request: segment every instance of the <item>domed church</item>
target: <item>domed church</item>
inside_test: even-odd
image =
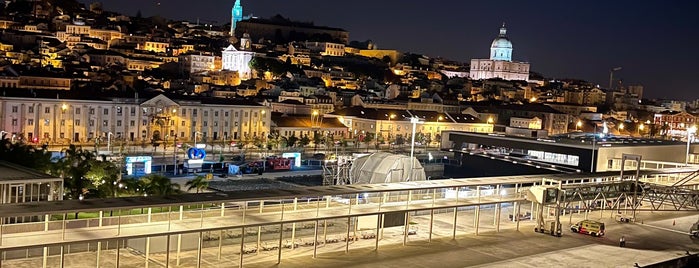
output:
[[[527,81],[529,78],[529,74],[530,64],[525,62],[512,62],[512,56],[513,46],[506,34],[507,30],[504,23],[503,24],[498,35],[492,42],[490,50],[490,59],[472,59],[471,62],[469,75],[471,79],[476,80],[482,79],[499,78],[506,80],[522,80]]]

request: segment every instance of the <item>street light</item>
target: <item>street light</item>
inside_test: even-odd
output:
[[[689,153],[692,136],[693,135],[697,132],[697,127],[695,126],[693,126],[687,129],[687,146],[685,162],[685,166],[689,165],[688,164],[689,157]]]
[[[108,142],[107,147],[109,148],[107,148],[111,156],[111,137],[113,134],[112,132],[108,132],[107,137],[108,135]]]
[[[617,68],[612,68],[610,71],[609,89],[610,90],[612,89],[613,79],[613,73],[616,71],[618,71],[622,69],[622,67],[615,67]]]
[[[618,128],[621,132],[624,128],[624,124],[622,123],[620,123]]]
[[[396,115],[394,114],[390,114],[389,116],[388,114],[389,130],[388,138],[389,148],[389,152],[391,148],[391,142],[392,130],[393,128],[390,122],[391,120],[392,119],[396,117]]]
[[[642,132],[644,131],[645,127],[646,126],[642,123],[641,123],[638,128],[639,132],[638,130],[639,136],[643,137]]]
[[[579,119],[576,124],[576,130],[577,132],[582,125],[582,123]]]
[[[196,149],[197,145],[197,137],[198,135],[202,135],[202,133],[198,131],[195,131],[194,136],[194,145],[193,145]]]
[[[414,157],[413,159],[414,153],[415,138],[416,130],[416,125],[421,122],[420,121],[418,117],[412,117],[410,118],[410,122],[412,125],[411,146],[410,159],[411,163],[410,167],[409,174],[407,181],[410,181],[412,178],[412,174],[414,166]]]

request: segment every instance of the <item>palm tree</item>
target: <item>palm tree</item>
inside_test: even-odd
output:
[[[52,173],[65,179],[65,187],[73,199],[77,199],[80,195],[84,193],[86,188],[85,181],[85,176],[89,171],[95,158],[95,153],[83,149],[74,145],[70,145],[69,148],[63,151],[64,157],[58,160],[52,167]]]
[[[207,179],[203,176],[199,175],[193,179],[189,181],[186,182],[187,190],[190,191],[193,189],[196,189],[196,193],[198,193],[209,187],[209,183]]]
[[[150,174],[141,178],[144,188],[146,194],[153,195],[161,196],[172,195],[180,193],[180,185],[172,182],[168,177],[162,175],[156,174]]]

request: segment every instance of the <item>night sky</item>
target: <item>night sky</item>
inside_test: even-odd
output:
[[[381,48],[426,54],[466,62],[473,58],[488,58],[490,44],[503,21],[507,24],[508,34],[514,45],[513,60],[531,62],[532,70],[553,78],[577,78],[594,82],[607,88],[610,68],[621,66],[623,70],[615,72],[615,77],[623,80],[625,84],[641,84],[645,86],[645,97],[694,100],[699,98],[699,89],[694,79],[699,77],[699,56],[697,45],[699,41],[699,1],[595,1],[517,1],[513,0],[487,1],[475,1],[433,0],[429,1],[363,0],[343,1],[323,0],[242,0],[244,14],[265,18],[278,14],[300,21],[312,21],[319,25],[343,28],[350,32],[350,39],[360,41],[371,39]],[[182,19],[220,24],[229,21],[234,0],[102,0],[105,9],[133,15],[140,9],[144,16],[159,15],[172,19]],[[91,0],[80,0],[87,3]]]

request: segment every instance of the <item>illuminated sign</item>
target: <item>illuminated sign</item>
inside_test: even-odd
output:
[[[204,159],[206,156],[206,152],[204,149],[198,148],[191,148],[187,150],[187,155],[189,159]]]
[[[287,158],[294,158],[294,166],[297,167],[301,167],[301,154],[297,152],[292,152],[294,153],[284,153],[283,152],[282,157]]]
[[[125,159],[126,165],[127,175],[137,176],[141,176],[152,173],[151,172],[152,160],[152,156],[127,156]]]

